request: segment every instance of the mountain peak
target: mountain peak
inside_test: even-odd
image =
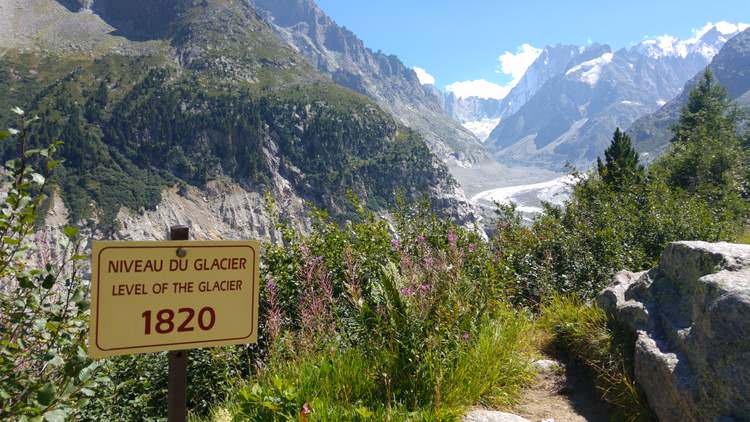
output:
[[[727,41],[750,26],[742,23],[735,24],[724,21],[709,23],[702,28],[694,32],[694,36],[686,39],[682,39],[669,35],[664,35],[642,41],[633,47],[633,51],[657,59],[674,57],[683,59],[693,54],[698,54],[710,61]]]

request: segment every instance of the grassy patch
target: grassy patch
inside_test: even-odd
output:
[[[560,296],[555,296],[542,307],[539,322],[540,328],[549,335],[549,346],[561,351],[585,366],[591,374],[601,398],[616,409],[615,419],[630,422],[655,420],[644,395],[640,391],[635,383],[632,373],[633,339],[620,330],[609,326],[606,315],[600,308],[585,303],[578,299]]]
[[[737,243],[746,244],[750,244],[750,228],[745,228],[745,229],[742,233],[737,239]]]
[[[458,420],[468,407],[475,405],[506,406],[515,403],[522,388],[534,377],[530,363],[533,350],[533,326],[532,321],[509,309],[498,319],[484,324],[475,339],[467,339],[465,346],[458,350],[454,365],[449,368],[435,368],[426,382],[435,392],[434,400],[412,406],[408,397],[400,396],[393,388],[394,378],[407,375],[392,372],[394,356],[386,350],[381,351],[363,350],[357,347],[343,348],[333,345],[320,350],[290,358],[280,351],[254,379],[231,395],[228,402],[214,410],[206,420],[296,421],[301,413],[307,413],[308,421],[443,421]]]
[[[447,404],[460,405],[484,404],[490,406],[508,406],[515,403],[522,388],[532,380],[533,372],[530,365],[535,336],[532,330],[530,321],[519,312],[508,309],[500,320],[486,324],[479,332],[478,338],[462,352],[456,364],[447,375],[443,385],[443,399]]]

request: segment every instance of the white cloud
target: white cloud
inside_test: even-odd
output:
[[[693,38],[689,39],[688,42],[695,42],[712,29],[715,28],[722,34],[727,35],[732,35],[743,31],[750,28],[750,25],[743,23],[732,23],[724,21],[720,21],[715,23],[709,22],[701,28],[697,29],[693,29]]]
[[[458,98],[476,97],[490,99],[502,99],[520,82],[530,65],[538,58],[542,51],[524,42],[515,52],[507,51],[499,56],[498,60],[500,65],[496,73],[501,73],[511,77],[511,81],[503,85],[498,84],[482,79],[456,82],[446,86],[446,90],[454,93]]]
[[[477,97],[487,99],[503,99],[511,89],[509,87],[496,84],[483,79],[478,80],[464,81],[456,82],[446,86],[446,90],[453,93],[456,97],[460,98]]]
[[[529,44],[524,43],[517,49],[516,54],[508,51],[499,56],[500,69],[503,73],[512,77],[512,80],[507,86],[512,89],[522,78],[531,64],[538,58],[542,51],[542,49],[535,48]]]
[[[424,69],[419,67],[413,67],[413,69],[417,75],[417,76],[419,80],[422,85],[434,85],[436,81],[435,82],[435,78]]]

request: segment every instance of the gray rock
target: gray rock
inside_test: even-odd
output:
[[[637,334],[634,359],[636,380],[647,396],[651,406],[662,422],[693,421],[750,420],[750,273],[750,245],[697,242],[677,242],[669,245],[663,253],[656,269],[641,273],[620,272],[615,276],[612,284],[600,294],[596,302],[615,319]]]
[[[514,414],[502,412],[485,410],[476,410],[467,414],[462,420],[462,422],[530,422],[529,420]]]
[[[532,365],[538,372],[547,373],[555,371],[560,368],[563,368],[559,361],[545,359],[535,361]]]

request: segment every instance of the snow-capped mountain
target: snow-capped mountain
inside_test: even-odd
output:
[[[673,57],[686,58],[693,54],[697,54],[701,55],[710,61],[719,51],[723,45],[732,37],[748,28],[748,24],[734,24],[726,22],[719,22],[719,23],[706,25],[704,28],[697,32],[695,36],[686,40],[682,40],[672,36],[666,35],[643,41],[634,48],[640,53],[656,59],[668,57]]]
[[[595,44],[567,52],[572,56],[565,66],[559,66],[559,59],[556,69],[545,69],[542,55],[528,71],[536,73],[528,78],[538,80],[540,73],[548,78],[514,114],[504,117],[485,142],[488,148],[499,161],[539,165],[558,169],[569,163],[585,169],[606,148],[616,127],[626,128],[639,118],[653,112],[678,95],[687,81],[704,68],[727,41],[737,34],[742,26],[725,23],[708,26],[689,39],[682,40],[667,36],[645,40],[633,46],[614,51],[607,45]]]
[[[734,100],[739,106],[750,110],[750,29],[745,29],[742,33],[730,39],[713,59],[709,66],[718,83],[726,88],[730,99]],[[681,94],[656,111],[637,120],[628,130],[634,142],[635,147],[643,154],[646,161],[657,157],[667,146],[672,135],[670,128],[678,119],[682,107],[688,102],[690,90],[696,85],[702,76],[701,71],[685,85]]]
[[[532,98],[545,83],[554,77],[564,73],[570,64],[589,58],[589,49],[571,45],[554,45],[543,49],[518,82],[503,99],[475,97],[462,97],[450,92],[444,94],[444,108],[449,115],[460,122],[477,136],[482,141],[486,140],[492,131],[501,121],[517,112],[528,100]]]
[[[515,113],[535,95],[547,81],[564,72],[568,68],[571,63],[576,63],[580,62],[579,56],[586,53],[586,49],[577,46],[569,45],[558,45],[545,47],[537,58],[527,70],[522,78],[519,82],[502,101],[500,113],[498,117],[502,119],[509,117]]]
[[[499,124],[501,112],[501,100],[490,98],[483,98],[475,96],[467,97],[461,97],[452,92],[438,92],[437,95],[443,95],[443,107],[447,114],[459,122],[467,129],[473,133],[479,140],[484,141],[495,127]]]

